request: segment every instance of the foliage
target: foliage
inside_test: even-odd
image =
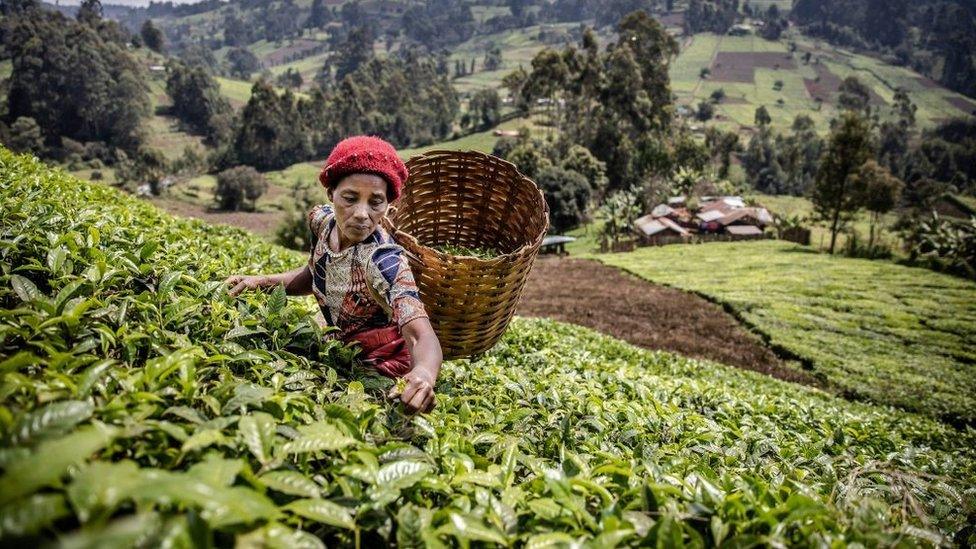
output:
[[[474,257],[480,259],[491,259],[502,255],[498,251],[490,247],[468,247],[445,244],[433,248],[447,255],[462,257]]]
[[[6,103],[6,120],[13,122],[22,117],[34,118],[49,145],[60,146],[62,136],[83,142],[102,141],[110,147],[118,147],[131,153],[137,150],[143,139],[140,129],[141,120],[150,113],[145,74],[120,43],[104,39],[95,27],[73,21],[60,14],[36,7],[29,9],[22,15],[4,20],[4,42],[12,67]]]
[[[971,5],[958,1],[933,1],[915,2],[882,0],[796,0],[790,15],[802,26],[804,32],[829,39],[836,44],[878,52],[886,54],[900,64],[907,65],[935,79],[949,88],[971,96],[976,95],[976,60],[965,53],[975,50],[976,42],[972,29],[976,26],[976,16]]]
[[[154,26],[151,19],[147,19],[140,29],[140,36],[145,46],[158,53],[162,53],[165,46],[165,38],[162,31],[158,28]]]
[[[662,165],[676,169],[662,144],[670,135],[672,117],[671,93],[667,68],[670,61],[678,52],[678,45],[657,21],[643,11],[636,11],[623,18],[617,26],[619,40],[601,52],[594,34],[588,28],[583,34],[579,50],[571,46],[560,52],[544,49],[532,60],[532,70],[521,90],[523,101],[530,104],[539,99],[548,100],[546,109],[559,127],[560,150],[565,150],[575,143],[584,146],[605,164],[610,187],[614,189],[628,188],[655,177],[669,175]]]
[[[976,396],[971,389],[976,381],[976,371],[967,366],[976,354],[971,327],[976,316],[976,283],[958,278],[889,262],[833,257],[788,242],[764,241],[639,249],[634,253],[597,256],[599,260],[650,280],[701,294],[723,305],[783,355],[800,362],[841,394],[899,407],[960,424],[976,424]]]
[[[44,140],[40,127],[34,119],[29,117],[18,117],[9,128],[9,137],[6,141],[7,146],[12,150],[19,152],[26,152],[36,154],[42,154],[44,150]]]
[[[256,200],[267,191],[268,183],[264,176],[249,166],[238,166],[220,172],[217,176],[217,182],[214,192],[214,197],[220,209],[236,211],[241,209],[256,210]]]
[[[909,414],[840,400],[817,391],[715,364],[641,350],[575,326],[517,319],[499,345],[477,361],[446,363],[438,384],[438,408],[429,416],[409,418],[383,398],[391,383],[363,372],[335,342],[326,342],[310,315],[311,302],[288,302],[281,289],[229,299],[220,284],[226,273],[279,271],[300,266],[305,259],[236,230],[170,218],[150,205],[43,168],[32,159],[0,153],[2,255],[0,367],[1,407],[0,536],[7,545],[79,544],[350,546],[591,544],[595,546],[766,544],[774,545],[950,543],[965,525],[974,474],[973,435]]]
[[[910,250],[910,260],[914,262],[925,263],[930,267],[955,273],[976,280],[976,218],[971,217],[967,222],[939,216],[934,210],[929,218],[915,218],[905,230],[905,238]]]
[[[634,190],[617,190],[608,195],[598,210],[598,218],[603,221],[600,232],[601,238],[605,241],[616,243],[633,233],[633,222],[641,215],[642,205],[639,193]]]
[[[469,112],[471,124],[483,129],[491,128],[497,124],[500,118],[501,101],[496,90],[492,89],[478,90],[472,97],[469,103]]]
[[[245,80],[249,80],[252,73],[260,69],[260,63],[256,56],[247,48],[238,47],[229,51],[227,55],[227,60],[230,65],[230,70],[231,74]]]
[[[248,165],[260,170],[281,169],[302,160],[308,159],[311,153],[308,138],[303,131],[297,101],[290,89],[279,95],[271,85],[262,79],[253,85],[250,99],[240,114],[240,122],[233,144],[233,162],[226,160],[222,163],[226,166],[237,164]]]
[[[895,177],[885,168],[873,160],[868,160],[852,175],[852,186],[861,193],[860,203],[871,215],[870,235],[868,247],[873,248],[875,241],[875,231],[879,224],[882,215],[892,210],[898,204],[903,183]]]
[[[549,209],[550,229],[556,233],[561,233],[579,226],[585,219],[592,192],[589,182],[583,175],[577,172],[557,167],[547,167],[540,170],[534,179],[542,191]]]
[[[203,65],[187,65],[178,61],[171,61],[167,68],[166,92],[173,101],[172,114],[179,118],[182,123],[193,131],[207,136],[212,143],[217,144],[224,142],[228,136],[222,134],[228,130],[228,119],[231,113],[230,103],[221,95],[219,85]]]
[[[314,207],[322,202],[317,183],[308,183],[301,180],[295,180],[292,185],[290,194],[291,200],[286,202],[284,219],[276,230],[275,242],[284,247],[300,251],[307,251],[311,249],[311,236],[308,226],[308,214]]]
[[[754,134],[742,156],[742,163],[750,180],[755,188],[764,193],[800,196],[808,194],[816,176],[824,141],[817,135],[812,119],[803,115],[798,115],[794,120],[789,134],[775,132],[767,126],[761,126],[759,131]]]
[[[846,111],[832,132],[819,166],[811,196],[817,220],[824,222],[830,227],[831,235],[830,254],[834,252],[837,233],[844,229],[862,205],[863,193],[855,185],[860,181],[852,177],[874,154],[871,133],[867,121],[854,111]]]

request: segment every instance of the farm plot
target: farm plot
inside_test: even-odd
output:
[[[820,391],[715,364],[640,349],[572,325],[517,319],[498,346],[477,360],[446,363],[438,383],[438,406],[430,416],[406,418],[384,395],[393,384],[363,371],[344,348],[322,338],[305,299],[287,300],[281,290],[229,299],[220,281],[230,272],[266,272],[300,266],[307,259],[239,231],[171,218],[143,201],[48,170],[33,159],[0,150],[0,334],[0,540],[6,546],[348,546],[729,546],[966,545],[974,541],[967,513],[973,504],[976,436],[923,417],[832,397]]]
[[[745,243],[714,243],[696,246],[671,246],[641,249],[633,253],[597,255],[598,259],[653,281],[700,293],[726,305],[774,346],[807,362],[815,375],[851,395],[960,423],[976,424],[976,283],[918,268],[910,268],[886,262],[834,257],[779,240]]]
[[[275,66],[295,61],[303,57],[308,57],[310,52],[314,52],[319,51],[326,47],[326,43],[320,41],[307,39],[298,39],[293,41],[288,45],[274,50],[267,54],[262,59],[262,63],[267,67]]]

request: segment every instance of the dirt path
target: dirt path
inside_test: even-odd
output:
[[[537,260],[529,279],[517,315],[549,318],[588,327],[645,348],[663,350],[693,357],[709,359],[726,364],[763,373],[781,379],[817,386],[817,380],[811,375],[787,366],[755,335],[748,331],[720,307],[693,294],[653,284],[595,261],[542,256]]]

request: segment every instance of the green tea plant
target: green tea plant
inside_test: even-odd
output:
[[[881,261],[831,257],[783,240],[643,248],[632,253],[597,256],[600,261],[623,269],[648,280],[695,292],[723,305],[785,354],[795,357],[840,393],[929,415],[960,425],[976,426],[976,283],[961,278]]]
[[[446,363],[438,384],[439,406],[428,416],[407,416],[386,396],[394,384],[358,367],[352,351],[322,337],[309,300],[287,299],[282,290],[230,299],[219,282],[227,272],[291,269],[305,258],[230,228],[171,218],[147,204],[0,149],[0,543],[26,545],[184,547],[460,546],[517,545],[531,547],[702,546],[964,545],[973,541],[976,435],[920,416],[857,403],[724,366],[640,349],[575,326],[517,319],[499,345],[478,360]]]
[[[471,247],[459,246],[448,244],[433,247],[434,249],[448,255],[457,256],[474,257],[480,259],[491,259],[503,254],[490,247]]]

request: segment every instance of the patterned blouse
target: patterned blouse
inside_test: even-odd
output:
[[[334,211],[331,205],[323,204],[313,208],[307,218],[312,237],[309,267],[313,277],[313,293],[328,325],[339,328],[338,339],[344,339],[360,331],[396,325],[399,329],[412,320],[428,316],[419,296],[417,287],[403,250],[380,226],[365,240],[338,253],[332,251],[328,245],[330,232],[336,225]]]

